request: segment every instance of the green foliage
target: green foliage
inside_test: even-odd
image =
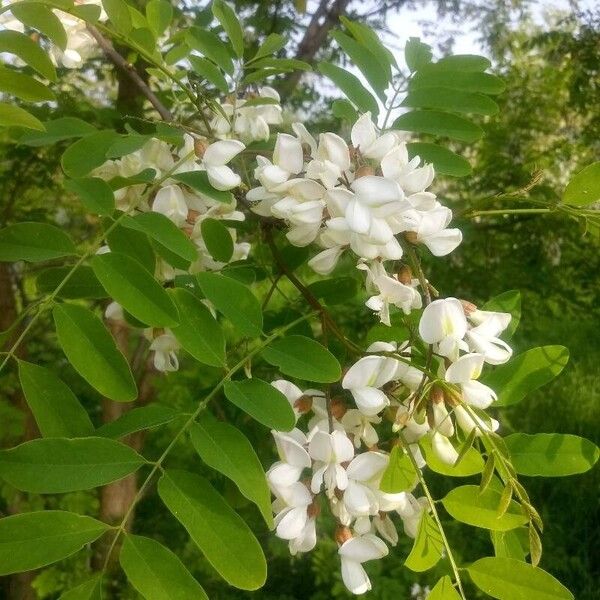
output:
[[[79,178],[65,181],[65,189],[77,194],[86,208],[91,212],[100,215],[111,215],[115,209],[114,193],[108,184],[103,180],[97,177]]]
[[[122,438],[136,432],[160,426],[170,422],[179,417],[180,415],[177,411],[170,407],[155,403],[152,403],[145,406],[138,407],[124,413],[122,416],[115,420],[104,424],[95,431],[95,435],[115,439]]]
[[[201,227],[202,237],[209,252],[213,258],[217,261],[226,263],[230,260],[234,250],[233,240],[228,230],[219,220],[209,218],[202,221]]]
[[[595,162],[585,168],[574,176],[569,182],[563,193],[563,199],[565,203],[582,206],[588,205],[597,202],[600,198],[600,162]]]
[[[432,516],[425,509],[421,516],[417,533],[412,549],[405,562],[405,566],[415,572],[420,572],[428,570],[435,566],[442,556],[443,548],[443,540],[438,526]]]
[[[42,223],[17,223],[0,230],[0,261],[15,261],[24,260],[30,262],[39,262],[76,254],[75,246],[67,234],[53,225]]]
[[[380,489],[386,493],[396,493],[413,490],[417,481],[417,474],[411,461],[407,454],[398,445],[391,450],[389,463],[383,474],[380,484]]]

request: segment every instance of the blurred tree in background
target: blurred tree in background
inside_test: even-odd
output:
[[[522,431],[565,432],[595,439],[600,425],[599,342],[597,332],[600,314],[600,262],[597,233],[562,214],[488,216],[481,222],[459,218],[480,211],[494,211],[497,194],[512,195],[514,202],[557,199],[571,175],[600,156],[600,9],[583,10],[574,5],[568,13],[545,5],[542,17],[539,3],[495,1],[491,3],[450,0],[431,3],[403,0],[383,3],[340,0],[313,2],[281,0],[258,2],[239,0],[235,6],[251,28],[247,36],[280,33],[292,40],[281,52],[310,62],[323,57],[339,61],[326,36],[342,14],[359,18],[391,36],[390,18],[420,12],[426,4],[453,23],[475,22],[485,50],[508,85],[500,99],[501,115],[487,119],[485,138],[469,151],[475,175],[456,183],[447,177],[436,192],[453,208],[466,242],[448,260],[428,265],[442,292],[482,300],[512,288],[522,291],[523,324],[513,340],[516,351],[540,344],[562,343],[570,348],[572,359],[560,378],[505,414],[505,428],[514,421]],[[213,474],[215,484],[258,532],[267,553],[270,570],[266,587],[253,594],[227,589],[195,551],[177,521],[160,510],[155,496],[141,503],[135,518],[135,532],[151,535],[177,551],[204,586],[210,598],[321,599],[348,596],[339,578],[333,539],[309,555],[290,558],[285,542],[269,536],[254,507],[242,498],[232,484]],[[559,578],[579,600],[597,599],[598,565],[592,562],[600,542],[597,493],[600,477],[598,472],[559,480],[530,479],[526,484],[547,525],[541,566]],[[55,222],[85,238],[91,225],[57,181],[60,147],[10,146],[6,138],[0,164],[0,225],[23,220]],[[103,60],[91,59],[84,69],[62,77],[57,114],[76,116],[98,126],[113,124],[119,115],[128,114],[132,123],[144,123],[139,98],[131,95],[119,71]],[[7,485],[0,488],[2,514],[42,507],[62,508],[106,515],[121,511],[136,483],[131,477],[101,493],[83,492],[54,497],[19,494]],[[89,566],[84,553],[43,571],[4,579],[0,584],[0,597],[11,599],[55,598],[81,580]],[[114,408],[89,388],[67,364],[42,318],[24,351],[29,361],[50,366],[65,380],[90,411],[95,424],[114,418]],[[373,599],[421,597],[432,574],[420,576],[401,567],[413,541],[403,538],[387,561],[367,568],[374,584]],[[341,125],[331,113],[327,87],[309,74],[300,79],[296,73],[281,77],[276,85],[287,103],[289,121],[296,112],[335,130]],[[209,382],[208,369],[184,364],[179,372],[159,377],[150,372],[142,388],[147,397],[183,409],[190,408]],[[0,262],[0,331],[3,344],[16,334],[8,329],[17,314],[39,295],[32,280]],[[37,436],[12,375],[2,377],[0,389],[0,420],[3,446]],[[457,523],[447,529],[462,563],[492,547],[487,532],[478,531],[464,538]],[[364,298],[357,297],[344,302],[344,321],[352,330],[366,331],[372,323],[361,308]],[[145,444],[146,455],[155,457],[171,438],[168,426],[132,440],[133,445]],[[248,419],[243,428],[255,447],[268,457],[272,441]],[[208,18],[204,1],[178,4],[200,24]],[[115,599],[139,597],[117,574],[111,583]],[[439,31],[423,40],[445,48],[453,44],[452,25],[446,35]],[[241,423],[245,417],[223,405],[223,417]],[[286,300],[276,295],[271,308],[282,309]],[[439,494],[449,484],[439,479]],[[184,446],[178,455],[186,466]],[[423,25],[430,32],[436,22]],[[135,354],[123,338],[123,347]]]

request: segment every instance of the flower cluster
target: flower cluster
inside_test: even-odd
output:
[[[415,289],[418,282],[408,274],[388,274],[384,262],[401,259],[403,254],[399,233],[407,244],[423,244],[436,256],[447,255],[460,244],[462,237],[460,230],[447,228],[452,216],[450,209],[441,205],[434,194],[427,191],[434,178],[433,165],[422,164],[418,156],[410,158],[401,132],[391,131],[379,135],[369,113],[364,113],[351,128],[351,147],[336,133],[322,133],[317,141],[300,122],[293,125],[294,135],[278,133],[272,160],[259,156],[255,176],[261,185],[249,191],[247,197],[257,214],[285,220],[289,226],[287,237],[292,245],[305,246],[315,242],[324,249],[308,262],[317,273],[325,275],[331,272],[346,249],[350,249],[358,258],[358,267],[367,273],[367,288],[372,295],[366,305],[378,313],[383,323],[390,324],[389,307],[394,306],[406,312],[421,306],[421,296]]]

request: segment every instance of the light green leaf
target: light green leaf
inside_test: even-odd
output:
[[[37,30],[46,36],[61,49],[65,51],[67,44],[67,36],[59,18],[48,8],[40,4],[14,3],[11,7],[11,12],[13,16],[27,26]]]
[[[111,252],[94,256],[91,261],[91,265],[96,275],[109,294],[130,313],[137,319],[153,327],[171,327],[177,325],[179,317],[177,309],[163,287],[138,263],[125,254]]]
[[[286,397],[269,383],[256,378],[237,381],[227,381],[224,386],[224,393],[228,400],[259,422],[268,427],[280,431],[290,431],[294,426],[296,421],[294,413]]]
[[[132,433],[156,427],[171,422],[180,415],[177,411],[170,407],[155,403],[152,403],[141,407],[138,407],[126,412],[117,419],[103,425],[96,430],[95,435],[108,438],[115,439],[121,438]]]
[[[600,200],[600,161],[591,164],[586,167],[573,176],[567,185],[563,194],[563,201],[567,204],[578,206],[586,206]]]
[[[135,471],[146,462],[144,458],[128,446],[116,441],[100,437],[76,438],[78,439],[54,438],[35,439],[8,450],[0,451],[0,477],[21,491],[52,494],[91,489],[118,480]]]
[[[48,145],[66,139],[81,137],[91,134],[97,131],[94,126],[80,119],[73,117],[64,117],[50,121],[47,121],[42,124],[46,129],[39,133],[29,132],[20,137],[19,143],[35,147],[38,146]]]
[[[515,501],[511,501],[507,510],[502,516],[498,516],[497,509],[500,502],[501,493],[493,487],[488,487],[484,492],[480,493],[479,486],[471,485],[465,485],[452,490],[443,498],[442,503],[449,514],[458,521],[477,527],[499,531],[510,530],[525,524],[528,520],[522,509]]]
[[[90,517],[63,511],[47,510],[20,514],[0,519],[0,575],[29,571],[54,563],[73,554],[102,535],[109,527],[105,524]]]
[[[353,124],[358,118],[358,114],[352,103],[347,100],[343,99],[337,99],[332,102],[331,109],[333,115],[338,118],[347,120],[348,122]]]
[[[262,44],[250,62],[251,62],[260,58],[272,55],[283,47],[286,43],[286,39],[282,34],[272,33],[267,36]]]
[[[267,57],[252,63],[248,68],[253,69],[272,68],[276,69],[301,70],[311,71],[312,69],[309,63],[297,59],[287,58]]]
[[[284,68],[263,68],[255,71],[244,76],[242,80],[242,84],[246,85],[260,81],[264,80],[268,77],[285,73],[289,73],[292,72],[292,69]]]
[[[440,460],[432,449],[430,437],[424,437],[419,440],[419,444],[424,453],[427,466],[433,471],[443,475],[457,477],[465,477],[474,475],[482,472],[484,466],[484,462],[480,454],[475,448],[471,447],[465,454],[458,465],[449,465]]]
[[[426,88],[418,88],[410,91],[403,101],[402,106],[418,108],[426,108],[437,109],[469,114],[486,115],[494,115],[498,113],[499,109],[498,105],[486,95],[479,93],[468,92],[440,87],[430,87]]]
[[[503,532],[495,531],[489,531],[494,548],[495,557],[506,558],[513,558],[524,562],[529,552],[528,545],[528,534],[526,528],[519,528]]]
[[[379,108],[376,100],[367,90],[356,76],[341,68],[330,63],[322,62],[318,65],[319,71],[331,80],[361,112],[366,112],[370,111],[374,118],[378,116]]]
[[[91,267],[81,266],[69,276],[69,279],[63,284],[64,279],[71,271],[71,267],[68,266],[64,267],[53,267],[41,271],[35,280],[37,291],[43,294],[51,294],[62,284],[62,286],[57,294],[58,297],[68,299],[102,299],[108,297],[108,295],[96,277]]]
[[[337,382],[341,376],[341,368],[336,358],[323,346],[315,340],[300,335],[291,335],[278,340],[269,345],[262,353],[263,358],[271,364],[279,368],[281,372],[287,375],[312,382],[325,383]]]
[[[419,37],[412,37],[406,42],[405,49],[405,61],[411,72],[419,71],[423,67],[431,62],[432,56],[432,51],[430,46],[420,41]]]
[[[229,319],[242,336],[257,337],[261,334],[263,323],[262,311],[260,304],[248,287],[236,280],[214,273],[205,272],[197,274],[197,280],[202,291],[220,313]]]
[[[483,131],[479,126],[464,118],[456,115],[439,111],[427,110],[420,110],[405,113],[396,119],[392,127],[397,130],[430,134],[435,136],[446,137],[467,142],[472,142],[476,141],[482,137]]]
[[[499,366],[482,380],[484,384],[489,386],[497,392],[498,399],[493,406],[508,406],[518,403],[529,393],[547,383],[559,375],[568,362],[569,355],[568,349],[563,346],[554,345],[534,348],[514,357],[507,363]]]
[[[195,72],[207,80],[211,83],[224,94],[229,93],[229,86],[221,71],[214,63],[207,59],[193,55],[192,54],[189,58],[191,65]]]
[[[80,375],[102,394],[115,401],[128,402],[134,400],[137,395],[137,388],[126,359],[116,346],[115,342],[98,317],[84,307],[70,304],[61,304],[54,307],[53,315],[60,344],[71,364]]]
[[[16,70],[0,66],[0,91],[10,94],[29,102],[51,101],[55,99],[55,95],[47,86],[30,76],[22,73]]]
[[[82,138],[69,146],[62,156],[61,161],[63,169],[67,175],[73,178],[80,178],[86,176],[94,169],[100,166],[106,162],[106,154],[108,150],[114,142],[118,135],[115,131],[105,130],[90,134]]]
[[[131,30],[133,26],[129,8],[125,0],[102,0],[102,4],[110,20],[116,31],[126,36]]]
[[[232,45],[237,56],[242,59],[244,52],[244,40],[242,27],[233,9],[224,0],[213,0],[212,5],[212,11],[214,16],[218,20],[225,31]]]
[[[255,590],[261,587],[266,579],[266,561],[260,545],[244,521],[230,507],[218,492],[202,477],[182,471],[167,470],[158,482],[158,493],[165,505],[182,524],[213,567],[229,584],[240,589]]]
[[[271,506],[271,495],[261,463],[251,443],[240,430],[230,424],[218,421],[206,412],[192,428],[190,432],[192,444],[205,464],[223,474],[234,482],[243,496],[256,504],[269,528],[274,528]]]
[[[510,339],[516,330],[519,324],[521,316],[521,295],[519,290],[510,290],[492,298],[481,307],[482,310],[504,312],[510,313],[512,318],[502,337],[508,339]]]
[[[380,486],[381,491],[393,494],[412,490],[415,486],[418,479],[417,474],[409,457],[399,446],[394,446],[391,452],[388,465],[382,476]]]
[[[146,5],[145,11],[147,20],[150,28],[156,37],[160,37],[168,28],[173,16],[173,8],[170,2],[166,0],[150,0]]]
[[[470,92],[478,92],[491,95],[495,95],[501,93],[505,88],[504,82],[499,78],[494,75],[488,73],[441,69],[435,67],[435,65],[427,65],[415,74],[411,79],[409,85],[410,90],[435,87],[441,87]]]
[[[55,68],[46,52],[30,37],[22,33],[8,29],[0,31],[0,52],[13,54],[19,58],[44,77],[49,80],[55,82],[57,78]]]
[[[443,576],[436,584],[427,597],[427,600],[461,600],[461,597],[452,584],[452,580],[447,576]]]
[[[155,212],[145,212],[132,217],[127,217],[123,219],[122,223],[124,227],[144,232],[151,238],[155,240],[171,252],[189,262],[195,261],[198,257],[198,251],[196,247],[184,233],[169,218],[162,214]]]
[[[418,572],[426,571],[436,565],[441,558],[444,545],[440,531],[436,523],[427,510],[423,510],[421,516],[417,535],[410,553],[405,562],[405,566],[413,571]]]
[[[477,560],[466,569],[476,586],[490,596],[499,600],[573,600],[574,596],[555,578],[541,569],[516,559],[487,557]]]
[[[432,68],[438,70],[444,70],[468,72],[482,72],[491,67],[491,62],[485,57],[477,55],[464,54],[462,55],[450,55],[442,58],[432,65]]]
[[[230,260],[234,250],[233,240],[227,228],[218,219],[207,218],[202,221],[201,228],[202,238],[208,251],[215,260],[221,262],[227,262]]]
[[[553,433],[528,434],[516,433],[503,438],[511,456],[513,466],[519,474],[530,476],[557,477],[583,473],[591,469],[598,460],[600,449],[590,440],[573,435]]]
[[[44,131],[44,126],[42,122],[25,110],[20,107],[13,105],[4,103],[0,103],[0,126],[11,127],[21,127],[34,130]]]
[[[128,579],[135,589],[147,600],[196,600],[209,599],[200,585],[189,572],[179,558],[169,549],[152,539],[135,535],[126,534],[120,554],[120,564]]]
[[[143,147],[152,137],[148,135],[129,134],[123,135],[116,138],[106,152],[106,158],[111,159],[121,158],[122,157],[137,151]]]
[[[341,14],[340,20],[352,35],[356,41],[371,52],[379,63],[385,70],[389,81],[391,78],[391,67],[397,65],[394,55],[382,42],[378,33],[368,26],[357,21],[353,21],[342,15]]]
[[[45,437],[83,437],[93,434],[94,428],[88,415],[68,386],[63,382],[50,370],[35,364],[19,361],[18,365],[20,382],[28,405],[34,417],[41,434]]]
[[[472,168],[469,162],[464,158],[444,147],[436,144],[419,142],[411,142],[406,145],[410,159],[417,155],[425,162],[432,163],[436,173],[457,177],[467,176],[472,172]]]
[[[225,367],[225,341],[222,330],[204,303],[193,294],[182,288],[176,288],[168,291],[179,310],[180,324],[171,330],[183,348],[201,363],[217,367]]]
[[[43,223],[23,222],[11,225],[0,230],[0,261],[11,262],[22,260],[35,263],[76,254],[75,246],[67,234],[56,226]]]
[[[212,199],[225,204],[231,204],[233,201],[233,196],[231,192],[227,191],[216,190],[209,182],[207,173],[204,171],[194,171],[188,172],[174,174],[172,178],[183,183],[191,188],[204,194]]]
[[[111,215],[115,209],[114,193],[108,184],[103,179],[96,177],[87,177],[85,178],[66,180],[64,185],[66,189],[78,195],[86,208],[91,212],[100,215]]]
[[[60,596],[59,600],[102,600],[102,580],[103,574],[101,573],[91,578],[79,585],[64,593]]]
[[[191,49],[196,50],[215,63],[229,75],[233,75],[234,70],[231,56],[225,43],[221,41],[219,37],[210,31],[197,27],[193,27],[186,32],[185,40]]]

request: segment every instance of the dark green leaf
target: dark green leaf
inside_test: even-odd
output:
[[[325,304],[330,305],[342,304],[353,300],[358,291],[358,285],[357,280],[351,277],[337,277],[339,278],[326,279],[314,282],[307,287],[316,298],[322,300]]]
[[[472,170],[470,163],[464,158],[445,147],[430,143],[414,142],[409,142],[407,146],[410,160],[418,155],[425,162],[432,163],[435,169],[436,173],[448,175],[456,177],[462,177],[470,174]]]
[[[108,149],[106,153],[106,158],[111,159],[121,158],[121,157],[135,152],[143,147],[151,138],[151,136],[133,134],[117,137]]]
[[[410,81],[409,88],[413,90],[422,88],[441,87],[470,92],[478,92],[491,95],[495,95],[501,93],[505,88],[504,82],[499,78],[492,74],[477,72],[442,70],[433,65],[429,65],[414,74]]]
[[[56,295],[61,298],[70,299],[102,299],[108,297],[108,295],[94,274],[92,268],[85,266],[81,266],[70,275],[71,267],[54,267],[46,269],[40,272],[35,281],[38,292],[44,294],[52,294],[62,283],[62,286]],[[67,275],[70,277],[63,283]]]
[[[465,55],[452,55],[444,57],[432,65],[432,68],[440,70],[444,70],[468,72],[483,72],[491,66],[491,62],[485,57],[477,55],[463,54]]]
[[[221,71],[214,63],[207,59],[193,55],[192,54],[189,58],[191,65],[195,72],[210,82],[220,91],[224,94],[229,93],[229,86]]]
[[[320,72],[333,81],[353,104],[362,112],[371,112],[374,118],[378,115],[379,109],[376,100],[367,90],[356,76],[341,68],[330,63],[320,62],[318,66]]]
[[[137,261],[148,271],[153,274],[154,273],[156,260],[154,249],[150,243],[147,235],[139,230],[134,230],[120,225],[113,228],[107,236],[107,242],[112,252],[124,254]]]
[[[185,37],[186,42],[189,46],[217,64],[222,69],[230,75],[234,72],[232,59],[225,43],[220,40],[218,36],[211,32],[197,27],[192,27],[187,33]]]
[[[230,260],[234,250],[233,240],[227,228],[217,219],[207,218],[202,221],[201,228],[202,238],[209,253],[217,261],[226,263]]]
[[[0,261],[11,262],[22,260],[30,262],[39,262],[76,254],[75,246],[67,234],[56,226],[43,223],[24,222],[11,225],[0,230]]]
[[[244,53],[244,40],[242,28],[238,19],[233,9],[223,0],[213,0],[212,5],[212,11],[215,17],[220,23],[230,40],[236,54],[241,59]]]
[[[67,148],[62,157],[61,161],[63,169],[67,175],[73,178],[80,178],[86,176],[94,169],[102,165],[106,162],[106,154],[108,150],[114,142],[117,136],[116,132],[109,130],[93,133],[82,138]]]
[[[488,115],[494,115],[498,113],[499,108],[497,104],[487,96],[483,94],[463,91],[440,87],[429,87],[427,88],[418,88],[410,91],[403,101],[401,106],[420,108],[429,108],[469,114]]]
[[[481,138],[483,134],[482,130],[479,126],[464,118],[453,114],[430,110],[421,110],[406,113],[397,118],[392,128],[404,131],[408,131],[418,133],[424,133],[469,142],[473,142]]]
[[[115,209],[114,193],[108,184],[104,180],[97,177],[85,177],[87,178],[74,179],[65,181],[65,189],[78,195],[86,208],[91,212],[100,215],[111,215]]]
[[[268,56],[273,54],[282,48],[286,43],[286,39],[283,35],[275,33],[270,33],[266,38],[252,59],[252,61],[256,60],[260,58]]]
[[[405,49],[405,61],[411,72],[419,71],[423,67],[431,62],[432,56],[432,51],[430,46],[420,41],[419,37],[412,37],[406,42]]]
[[[59,141],[72,138],[82,137],[96,132],[96,128],[92,125],[80,119],[73,117],[63,117],[51,121],[47,121],[42,124],[46,128],[40,133],[29,132],[20,137],[19,142],[31,146],[40,146],[52,144]]]
[[[216,190],[209,182],[207,173],[204,171],[194,171],[188,172],[174,174],[172,178],[207,196],[212,199],[229,205],[233,200],[233,196],[231,192],[227,191]]]
[[[337,99],[332,102],[331,109],[333,115],[338,118],[347,120],[348,122],[353,124],[358,118],[358,114],[356,110],[352,104],[348,100],[342,99]]]
[[[170,422],[178,417],[180,413],[169,407],[155,403],[136,408],[126,412],[117,419],[103,425],[96,430],[95,435],[113,439],[118,439],[135,432],[153,428]]]

